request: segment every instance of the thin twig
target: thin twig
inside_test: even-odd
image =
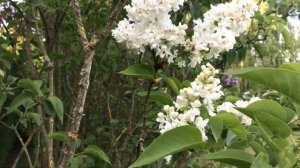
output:
[[[21,157],[24,151],[24,148],[22,148],[19,153],[17,157],[14,162],[13,166],[10,168],[16,168],[17,164],[18,164]],[[24,145],[25,147],[26,149],[27,147],[31,141],[35,132],[35,130],[33,130],[26,141]]]
[[[116,146],[117,139],[116,139],[114,129],[112,114],[110,106],[110,96],[108,91],[107,96],[107,110],[110,124],[111,134],[113,139],[116,140],[116,141],[113,141],[111,144],[111,146],[115,149],[117,161],[119,166],[119,168],[121,164],[119,160],[120,156],[118,150]]]
[[[102,44],[105,40],[111,33],[110,32],[112,29],[113,24],[114,24],[121,12],[125,5],[127,1],[128,0],[120,0],[117,5],[109,19],[105,27],[102,31],[97,32],[93,37],[92,35],[91,44],[91,48],[94,48],[98,46],[101,46]]]
[[[35,157],[33,166],[36,167],[37,167],[38,161],[39,163],[39,159],[40,151],[39,153],[40,149],[40,145],[41,147],[40,142],[40,137],[41,133],[39,132],[37,133],[36,148]]]
[[[0,123],[4,125],[6,127],[10,129],[12,129],[12,127],[11,127],[4,122],[2,121],[0,121]]]
[[[132,101],[131,109],[129,113],[129,118],[128,116],[129,123],[129,127],[128,125],[129,131],[130,136],[132,133],[132,119],[134,118],[132,118],[134,110],[135,102],[136,93],[136,89],[134,89],[136,81],[135,83],[135,80],[132,88],[133,89],[131,103]]]
[[[29,153],[26,146],[23,141],[23,140],[20,135],[18,131],[17,130],[16,126],[13,126],[11,127],[12,129],[15,133],[18,139],[21,144],[26,156],[28,163],[30,168],[34,168],[33,167]]]

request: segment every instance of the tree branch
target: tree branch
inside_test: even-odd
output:
[[[16,168],[17,165],[24,151],[24,148],[22,148],[19,153],[16,159],[15,160],[13,165],[12,168]],[[27,147],[31,141],[35,132],[35,130],[33,130],[26,141],[24,145],[25,147],[26,149]]]
[[[111,33],[110,33],[112,29],[113,25],[119,16],[127,1],[128,0],[120,0],[117,5],[109,19],[103,31],[99,31],[94,35],[92,36],[91,43],[91,48],[94,48],[98,46],[101,46],[102,44],[105,40]]]
[[[69,141],[64,150],[63,158],[59,167],[62,168],[68,167],[67,166],[69,159],[74,153],[73,148],[74,142],[78,139],[71,135],[77,135],[80,127],[81,120],[84,115],[84,108],[87,92],[89,87],[91,67],[92,67],[92,62],[95,51],[95,47],[102,44],[107,36],[110,32],[113,24],[119,14],[121,9],[125,5],[126,0],[120,0],[117,7],[114,11],[107,24],[102,32],[99,36],[94,35],[90,41],[88,40],[81,16],[81,12],[79,4],[77,0],[71,0],[71,4],[77,26],[78,31],[85,54],[80,74],[79,89],[77,97],[74,103],[74,106],[71,113],[71,123],[69,129],[68,128]]]
[[[84,114],[84,106],[87,92],[89,85],[89,80],[92,63],[92,60],[94,55],[94,51],[90,46],[89,40],[88,39],[86,35],[86,31],[83,25],[81,14],[81,12],[78,1],[76,0],[71,0],[71,4],[75,18],[78,30],[78,33],[80,37],[85,54],[84,59],[83,65],[81,69],[80,75],[79,88],[78,94],[74,104],[74,106],[71,113],[71,124],[68,130],[68,134],[71,135],[77,135],[80,125],[81,119]],[[76,140],[76,137],[75,139],[70,136],[69,137],[69,142],[66,146],[64,150],[63,158],[59,167],[62,168],[68,167],[67,166],[69,159],[74,152],[73,149],[73,145]]]
[[[33,167],[30,156],[28,152],[27,147],[24,143],[23,140],[20,135],[18,131],[17,130],[16,126],[13,126],[11,127],[12,129],[15,133],[22,146],[22,148],[24,151],[27,158],[28,163],[30,168],[34,168]]]
[[[38,40],[44,56],[45,63],[49,73],[48,76],[48,82],[49,94],[50,96],[54,95],[54,74],[53,63],[49,57],[46,49],[44,43],[40,28],[39,28],[37,20],[37,16],[34,8],[32,4],[32,0],[28,0],[28,1],[32,14],[35,25],[36,33]],[[53,168],[55,167],[54,163],[53,150],[53,139],[49,139],[47,144],[48,158],[48,166],[49,168]],[[49,119],[49,129],[48,133],[52,133],[53,132],[54,124],[54,118],[52,115]]]

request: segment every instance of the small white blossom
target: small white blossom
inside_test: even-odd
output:
[[[262,100],[258,97],[254,97],[249,100],[250,101],[239,100],[235,102],[235,104],[230,103],[232,102],[225,102],[217,107],[217,112],[224,111],[232,113],[238,116],[239,118],[240,116],[242,120],[241,122],[246,125],[251,125],[252,121],[252,119],[239,111],[234,108],[235,107],[239,107],[244,108],[248,106],[248,105],[257,101]]]
[[[216,100],[220,98],[223,94],[221,90],[220,80],[214,77],[220,72],[208,63],[202,66],[201,69],[202,71],[191,84],[191,87],[187,87],[180,90],[175,102],[174,101],[174,106],[165,105],[163,109],[164,110],[163,114],[162,112],[158,113],[158,116],[156,120],[159,124],[159,128],[161,133],[163,133],[169,130],[180,126],[187,125],[191,124],[196,126],[201,132],[203,141],[207,140],[205,129],[209,119],[202,119],[201,114],[200,108],[204,106],[207,110],[210,116],[215,116],[215,109],[213,103]]]
[[[191,60],[190,66],[193,67],[198,64],[204,59],[218,58],[220,52],[229,50],[233,48],[236,41],[236,37],[240,36],[240,34],[246,31],[251,21],[251,17],[255,14],[253,13],[258,10],[258,6],[256,5],[254,1],[249,0],[237,1],[235,0],[231,2],[224,3],[214,6],[212,5],[210,10],[204,14],[204,19],[202,20],[200,19],[194,20],[194,34],[192,38],[192,44],[194,45],[194,49],[193,54]]]
[[[234,0],[228,3],[223,3],[215,6],[211,6],[210,10],[204,14],[204,20],[198,19],[194,20],[194,33],[190,40],[186,35],[187,25],[179,23],[178,25],[173,24],[170,13],[178,11],[186,0],[161,0],[157,1],[149,0],[132,0],[130,5],[125,6],[127,13],[127,18],[119,22],[117,28],[112,31],[112,35],[118,43],[125,43],[126,47],[141,52],[145,52],[146,46],[155,51],[155,55],[166,60],[170,63],[174,63],[176,58],[180,57],[177,50],[179,46],[184,47],[185,51],[191,52],[189,65],[193,67],[201,63],[203,59],[209,59],[218,57],[221,52],[231,50],[236,42],[235,38],[247,30],[252,17],[258,8],[256,4],[251,0]],[[182,67],[186,65],[186,61],[176,62],[179,67]]]
[[[172,155],[167,155],[169,156],[165,156],[164,158],[166,162],[166,164],[170,164],[172,157]]]
[[[207,141],[208,139],[207,135],[206,137],[205,129],[207,125],[208,121],[208,119],[203,120],[203,118],[201,117],[197,117],[195,123],[196,123],[196,127],[200,130],[202,135],[202,139],[203,141]]]
[[[144,52],[146,47],[149,47],[155,51],[156,55],[162,58],[165,58],[169,63],[173,63],[175,58],[177,57],[177,51],[175,48],[179,46],[185,46],[186,34],[187,25],[179,23],[178,25],[173,24],[171,18],[170,12],[174,11],[175,12],[181,7],[186,0],[162,0],[158,1],[148,0],[132,0],[131,5],[124,6],[127,12],[127,18],[126,18],[118,23],[118,27],[116,29],[112,30],[112,34],[118,43],[125,43],[127,48],[135,50],[139,52]],[[179,62],[179,66],[184,66],[185,62]]]

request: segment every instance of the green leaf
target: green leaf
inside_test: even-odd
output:
[[[130,164],[130,168],[143,166],[144,165],[151,163],[168,155],[170,155],[186,150],[201,147],[202,143],[202,136],[200,131],[198,128],[191,126],[184,126],[176,128],[175,128],[169,131],[168,131],[161,135],[150,144],[136,161],[131,165]]]
[[[271,131],[273,135],[277,135],[283,138],[285,138],[289,136],[291,132],[291,130],[289,126],[284,122],[273,115],[269,113],[264,112],[263,110],[257,109],[248,108],[249,106],[246,108],[235,108],[238,110],[251,118],[257,122],[258,121],[259,121]]]
[[[269,157],[266,153],[262,152],[260,153],[259,153],[251,165],[251,167],[249,168],[272,168],[272,167],[269,163]]]
[[[271,88],[280,92],[291,98],[299,104],[300,104],[300,94],[298,90],[294,90],[300,86],[300,72],[297,72],[284,69],[272,68],[254,67],[250,67],[252,68],[248,68],[237,70],[230,74],[234,75],[247,79],[251,80]]]
[[[248,140],[238,140],[238,141],[231,143],[228,147],[228,149],[244,149],[248,147]]]
[[[153,79],[155,75],[155,71],[153,67],[148,65],[142,64],[135,64],[130,66],[124,70],[118,73],[125,75],[131,76],[138,77],[146,79]]]
[[[28,112],[27,111],[26,116],[31,119],[39,126],[41,123],[41,118],[40,114],[32,112]]]
[[[0,81],[2,81],[4,79],[5,75],[5,70],[4,72],[1,68],[0,70]]]
[[[263,146],[259,143],[255,141],[250,141],[249,143],[249,147],[250,145],[251,147],[255,152],[257,154],[258,154],[262,152],[267,153],[267,152]]]
[[[99,146],[93,145],[89,145],[88,147],[84,149],[83,153],[91,155],[110,164],[112,163],[109,160],[109,159],[103,150],[98,147]]]
[[[247,106],[247,109],[249,109],[257,111],[262,111],[271,114],[281,120],[285,122],[286,120],[286,113],[284,109],[281,105],[276,102],[272,100],[262,100],[254,102]]]
[[[213,160],[232,165],[243,168],[246,167],[250,167],[251,163],[254,161],[254,157],[251,155],[241,150],[233,149],[228,149],[228,150],[211,153],[205,156],[204,155],[204,159]]]
[[[158,91],[151,91],[149,95],[149,99],[155,101],[156,101],[164,105],[172,105],[173,103],[173,99],[168,94]],[[147,96],[147,93],[149,92],[144,91],[142,92],[138,92],[137,95],[142,96]]]
[[[216,117],[223,121],[224,127],[227,128],[237,135],[239,138],[243,139],[247,139],[246,130],[244,126],[242,125],[240,121],[237,117],[237,116],[231,113],[224,112],[220,112]]]
[[[20,81],[19,79],[18,86],[18,87],[23,88],[37,96],[43,96],[43,94],[41,90],[40,89],[40,85],[36,84],[41,82],[36,82],[32,80],[28,79],[21,79]]]
[[[1,109],[6,100],[7,96],[5,93],[0,93],[0,109]]]
[[[54,96],[50,96],[49,95],[48,100],[50,103],[52,107],[52,108],[58,117],[61,122],[62,123],[63,123],[64,111],[64,107],[62,102],[58,97]]]
[[[14,83],[18,78],[17,78],[13,76],[10,75],[8,76],[6,82],[7,80],[7,85],[10,85]]]
[[[28,100],[32,98],[32,95],[30,93],[26,92],[23,92],[21,93],[13,100],[8,109],[8,113],[9,113],[15,110],[16,109]]]
[[[279,137],[275,137],[271,140],[273,140],[273,142],[277,144],[280,148],[281,149],[275,152],[274,152],[276,156],[278,163],[279,167],[282,168],[288,168],[293,167],[296,162],[296,158],[294,152],[293,154],[293,149],[292,149],[290,144],[284,139]]]
[[[89,157],[83,154],[80,154],[76,156],[71,158],[70,161],[70,167],[73,168],[80,168],[81,165],[86,157]]]
[[[185,87],[191,87],[191,82],[189,80],[185,80],[182,82],[182,86]]]
[[[273,135],[271,131],[271,130],[258,120],[256,120],[257,123],[261,131],[262,135],[263,138],[266,142],[272,149],[278,151],[276,150],[280,150],[280,148],[272,139]]]
[[[68,137],[67,133],[62,131],[57,131],[59,132],[55,132],[48,134],[48,138],[51,138],[55,140],[61,141],[66,143],[68,141]]]
[[[284,122],[289,123],[291,120],[292,122],[293,117],[294,118],[296,114],[296,112],[290,108],[286,107],[284,107],[284,108],[286,115],[286,121]]]
[[[223,129],[223,120],[217,117],[211,117],[209,120],[210,125],[212,132],[213,135],[216,142],[221,138],[221,136]]]
[[[227,96],[224,101],[227,102],[235,103],[237,101],[241,99],[235,96]]]
[[[177,79],[175,81],[175,78],[163,78],[163,80],[172,91],[176,94],[178,94],[181,87],[181,86]]]
[[[300,63],[286,63],[288,64],[283,64],[278,68],[283,69],[294,71],[299,72],[300,72]]]
[[[229,146],[235,143],[237,139],[237,135],[230,130],[228,130],[227,133],[225,140],[225,144],[228,146]]]
[[[291,133],[291,130],[289,126],[285,123],[279,119],[269,114],[261,112],[262,113],[257,113],[255,114],[256,118],[256,122],[258,120],[271,130],[274,136],[277,135],[283,138],[287,138]]]
[[[12,66],[11,65],[11,64],[8,60],[1,58],[0,59],[1,64],[5,66],[6,69],[10,70]]]
[[[38,103],[35,103],[35,101],[31,99],[29,99],[23,103],[23,106],[27,109],[29,109],[36,105]]]

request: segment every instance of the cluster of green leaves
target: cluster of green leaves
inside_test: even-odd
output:
[[[63,122],[64,110],[62,101],[58,98],[54,96],[45,96],[41,89],[42,85],[42,81],[38,80],[24,79],[19,79],[15,77],[11,76],[6,76],[1,82],[0,107],[4,109],[1,114],[1,119],[11,114],[15,114],[19,117],[19,121],[23,124],[23,126],[27,127],[27,122],[31,121],[39,126],[41,123],[41,114],[37,112],[37,105],[45,106],[49,115],[57,116],[62,124]]]

